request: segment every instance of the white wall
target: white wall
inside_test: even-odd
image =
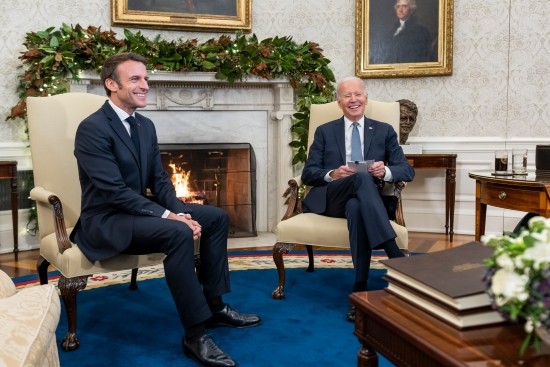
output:
[[[455,233],[473,233],[474,224],[472,199],[474,183],[467,176],[467,171],[479,167],[490,168],[492,150],[505,146],[524,145],[533,150],[536,143],[550,143],[550,77],[548,72],[550,60],[550,27],[545,26],[546,2],[539,0],[513,0],[497,3],[480,0],[454,0],[454,64],[452,76],[417,78],[376,79],[366,80],[370,97],[379,100],[409,99],[416,102],[419,108],[418,122],[409,141],[422,144],[425,152],[441,152],[458,153],[457,218],[455,222]],[[105,0],[61,0],[43,1],[20,0],[0,3],[0,61],[0,77],[3,82],[0,87],[0,159],[10,159],[2,147],[23,144],[25,137],[23,123],[3,122],[10,109],[18,101],[16,88],[20,53],[26,32],[42,30],[52,26],[59,27],[62,23],[100,26],[104,29],[110,28],[110,2]],[[276,36],[291,36],[296,42],[313,41],[323,48],[337,79],[354,74],[355,20],[355,0],[340,0],[336,6],[334,0],[253,0],[253,32],[260,39]],[[436,171],[417,172],[417,181],[410,185],[405,195],[405,215],[411,230],[439,231],[443,201],[434,187],[444,188]],[[217,33],[142,30],[148,38],[160,34],[168,39],[197,38],[202,41],[221,35]],[[489,209],[488,232],[512,225],[517,215]],[[122,37],[121,27],[112,27]],[[412,200],[412,196],[425,198]]]

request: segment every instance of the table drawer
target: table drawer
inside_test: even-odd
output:
[[[532,211],[536,208],[542,210],[546,210],[546,202],[545,193],[538,191],[514,188],[505,186],[486,184],[481,186],[480,198],[482,203],[493,206],[502,207],[507,209],[523,211]]]

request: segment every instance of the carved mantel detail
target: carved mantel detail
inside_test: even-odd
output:
[[[201,110],[212,110],[214,105],[214,95],[213,91],[209,89],[198,90],[187,88],[173,88],[159,87],[157,97],[157,106],[159,110],[168,110],[171,106],[175,109],[181,108],[182,109],[190,109],[195,108]]]

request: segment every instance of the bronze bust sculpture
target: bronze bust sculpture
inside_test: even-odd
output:
[[[418,113],[418,109],[415,103],[409,100],[405,99],[401,99],[397,101],[400,103],[400,119],[399,144],[405,144],[408,138],[409,134],[412,130],[416,123]]]

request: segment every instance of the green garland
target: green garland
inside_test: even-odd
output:
[[[85,29],[79,25],[75,26],[64,24],[58,30],[52,27],[42,31],[27,33],[23,44],[27,49],[19,58],[23,64],[24,72],[20,77],[18,88],[20,100],[12,109],[6,120],[18,118],[26,119],[26,97],[31,96],[46,96],[68,92],[68,78],[77,79],[80,71],[100,71],[105,59],[119,52],[129,51],[144,55],[148,60],[148,69],[177,72],[215,72],[216,78],[230,82],[239,81],[249,75],[270,79],[282,77],[287,78],[295,91],[297,98],[292,124],[293,140],[288,144],[294,149],[293,164],[306,161],[309,117],[309,108],[312,103],[323,103],[333,100],[334,76],[328,65],[331,61],[324,57],[318,44],[311,42],[297,44],[289,37],[276,37],[259,41],[255,35],[247,36],[237,32],[234,39],[226,35],[200,43],[196,39],[172,41],[163,40],[158,36],[152,40],[146,38],[140,32],[134,33],[124,29],[125,39],[118,39],[115,32],[91,26]]]

